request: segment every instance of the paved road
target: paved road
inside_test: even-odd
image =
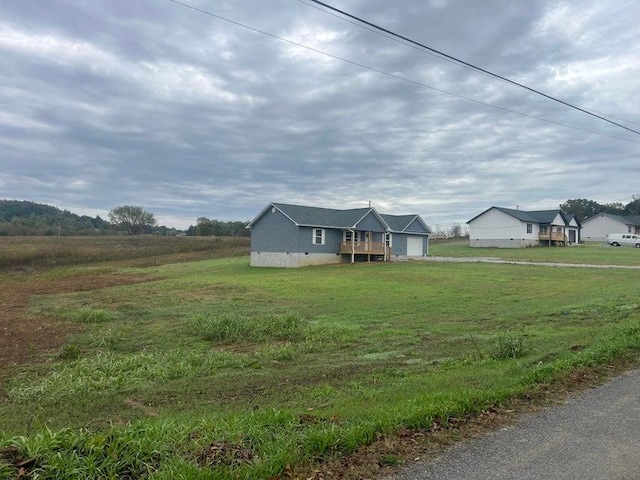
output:
[[[415,463],[400,474],[387,480],[539,480],[543,479],[566,480],[640,480],[640,369],[627,373],[602,386],[570,398],[566,405],[550,408],[524,418],[518,423],[481,438],[458,444],[449,449],[436,459],[426,464]]]

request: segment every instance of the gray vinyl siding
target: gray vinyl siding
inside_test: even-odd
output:
[[[289,219],[280,212],[276,210],[275,214],[268,210],[251,228],[251,252],[263,251],[268,252],[296,252],[298,248],[298,227]],[[309,231],[309,244],[311,241],[311,234]]]
[[[314,228],[310,227],[300,227],[297,237],[298,239],[297,251],[301,253],[338,253],[340,248],[340,243],[343,237],[342,230],[332,229],[325,229],[325,245],[316,245],[312,244],[313,232]]]
[[[403,256],[403,257],[408,255],[408,249],[407,245],[409,236],[417,236],[415,235],[409,235],[401,233],[393,233],[393,238],[392,253],[391,251],[392,257],[397,256]],[[428,237],[424,235],[422,239],[423,243],[422,252],[428,255]]]
[[[386,228],[375,215],[370,211],[356,226],[356,230],[364,231],[381,232],[386,231]]]
[[[404,231],[418,233],[422,233],[424,234],[429,233],[420,222],[416,219],[406,228],[406,230]]]
[[[407,256],[407,235],[402,233],[392,233],[392,245],[391,252],[392,256],[398,255],[401,256]]]

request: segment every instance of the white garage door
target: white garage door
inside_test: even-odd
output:
[[[423,256],[423,238],[418,236],[407,236],[407,256]]]

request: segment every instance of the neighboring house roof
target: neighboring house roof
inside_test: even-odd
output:
[[[551,224],[559,213],[566,226],[567,226],[572,218],[559,209],[550,210],[528,211],[493,206],[466,222],[470,223],[490,210],[495,209],[526,223]],[[579,224],[576,217],[576,222]]]
[[[370,213],[376,216],[387,230],[393,232],[403,232],[417,219],[425,229],[427,233],[432,233],[419,215],[395,215],[379,214],[373,207],[341,210],[279,203],[270,203],[247,225],[249,229],[257,222],[261,216],[273,207],[278,210],[298,226],[346,229],[355,229],[360,221]]]
[[[584,220],[583,223],[587,223],[599,217],[605,216],[622,223],[628,225],[640,226],[640,215],[623,216],[605,213],[600,213]]]

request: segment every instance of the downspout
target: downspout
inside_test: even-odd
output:
[[[355,231],[352,229],[348,229],[349,232],[351,232],[351,263],[355,263]]]
[[[383,236],[382,240],[384,251],[384,260],[385,262],[388,261],[388,257],[387,252],[388,254],[388,249],[387,240],[389,232],[387,231],[386,231],[382,234]]]

